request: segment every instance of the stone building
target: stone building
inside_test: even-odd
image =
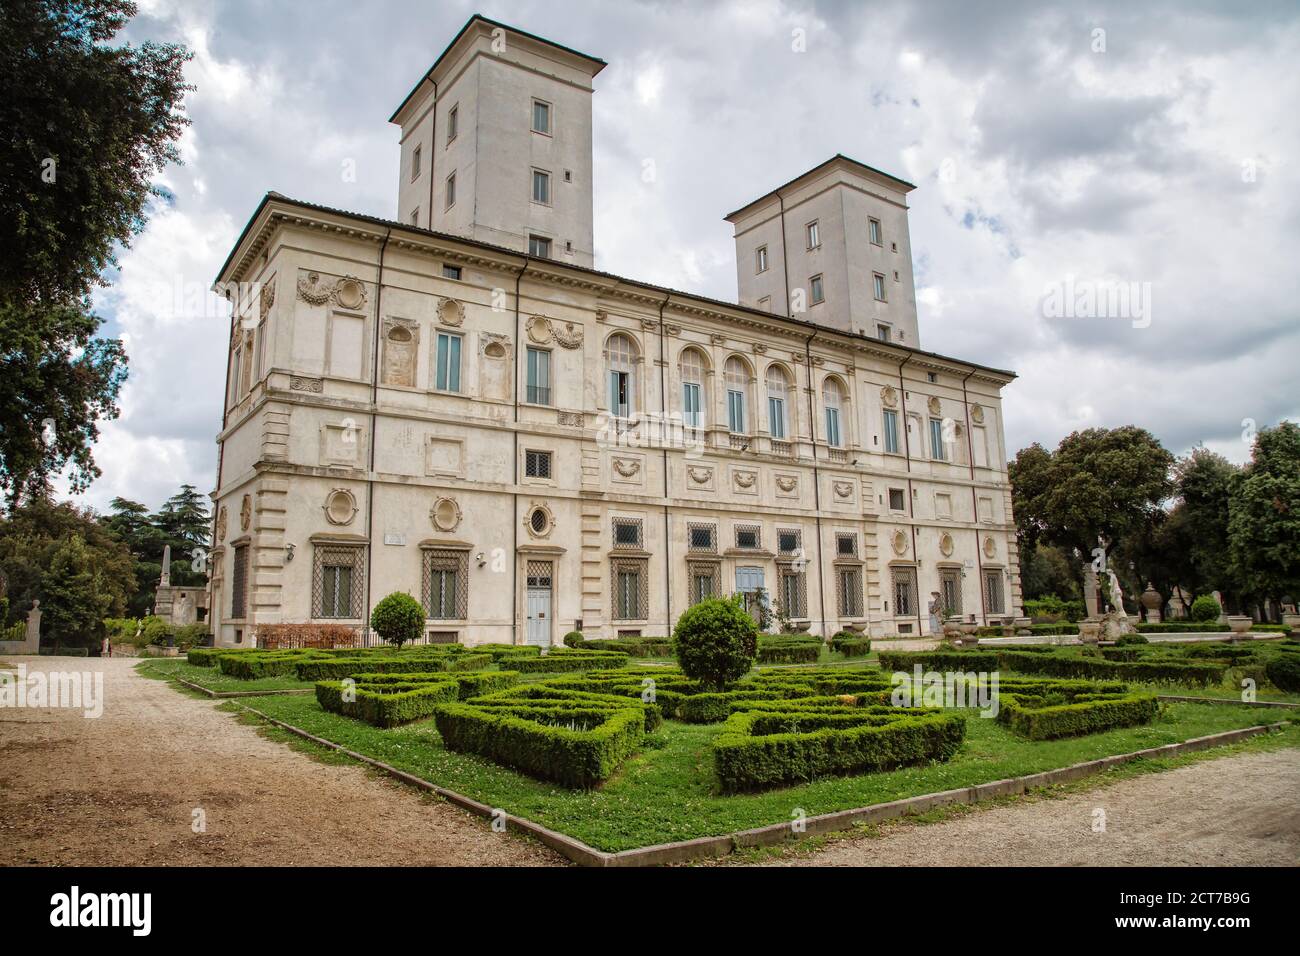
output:
[[[378,599],[400,589],[422,600],[432,641],[557,643],[572,628],[590,637],[663,633],[700,596],[744,592],[753,607],[767,600],[803,629],[826,635],[846,627],[884,634],[928,632],[927,595],[938,590],[950,611],[981,622],[1017,616],[1022,605],[999,394],[1014,374],[920,349],[907,222],[908,183],[839,155],[727,216],[736,232],[739,305],[592,270],[591,92],[603,61],[474,16],[396,111],[402,141],[397,222],[333,209],[270,193],[260,203],[217,278],[234,303],[215,505],[210,618],[220,644],[249,643],[262,623],[330,621],[361,627]]]

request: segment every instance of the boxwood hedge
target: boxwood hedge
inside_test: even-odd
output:
[[[579,650],[563,650],[556,648],[543,657],[510,659],[509,664],[511,668],[524,673],[561,673],[620,667],[625,666],[628,660],[628,654],[613,652],[603,652]]]
[[[1064,688],[1058,687],[1041,694],[1000,692],[998,719],[1014,732],[1031,740],[1048,740],[1089,734],[1152,722],[1160,709],[1156,694],[1135,692],[1086,692],[1072,693]]]

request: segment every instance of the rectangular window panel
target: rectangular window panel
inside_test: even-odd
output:
[[[701,388],[699,384],[693,383],[683,383],[683,422],[687,427],[698,428],[701,424],[701,401],[700,396]]]
[[[716,550],[715,538],[716,530],[713,525],[701,524],[690,524],[688,528],[689,532],[689,549],[695,551],[705,551],[712,552]]]
[[[551,405],[550,376],[550,351],[528,347],[527,352],[527,401],[532,404]]]
[[[940,594],[945,616],[961,615],[962,611],[961,590],[961,572],[956,570],[942,570],[940,577]]]
[[[761,539],[759,526],[754,525],[736,526],[735,533],[735,539],[736,547],[742,549],[755,549],[759,548]]]
[[[648,587],[647,562],[643,559],[619,559],[611,563],[612,596],[615,620],[645,620],[648,614]]]
[[[898,426],[898,412],[886,409],[883,413],[884,449],[886,453],[896,454],[900,452]]]
[[[799,549],[800,543],[800,536],[798,531],[786,530],[778,530],[777,535],[778,547],[778,551],[783,554],[793,554]]]
[[[904,489],[891,488],[888,493],[889,495],[889,506],[891,511],[906,511],[906,501]]]
[[[839,410],[834,408],[826,408],[826,421],[827,443],[832,447],[841,447],[839,415]]]
[[[529,241],[529,255],[538,258],[551,258],[551,239],[537,236],[530,236]]]
[[[468,552],[429,549],[424,552],[424,605],[426,616],[431,619],[452,620],[464,620],[468,613]]]
[[[642,522],[638,519],[613,519],[613,545],[617,548],[640,548],[642,544]]]
[[[879,324],[877,326],[877,336],[878,340],[886,342],[891,341],[891,334],[889,325]]]
[[[837,554],[841,556],[851,556],[856,557],[857,553],[857,535],[854,533],[841,533],[836,535],[837,547]]]
[[[807,245],[809,249],[817,247],[820,243],[818,222],[815,221],[808,224],[806,228],[807,234]]]
[[[769,425],[772,438],[782,440],[786,437],[785,421],[784,399],[769,397]]]
[[[442,268],[442,277],[459,281],[462,277],[462,271],[461,267],[444,264]]]
[[[364,555],[363,548],[334,546],[319,546],[314,549],[313,586],[313,616],[319,618],[340,618],[351,619],[359,617],[362,599],[363,579],[361,565]]]
[[[247,545],[235,547],[232,568],[232,605],[231,618],[236,619],[242,619],[246,618],[247,594],[247,571],[248,549]]]
[[[936,460],[946,460],[945,446],[943,439],[943,427],[941,419],[930,419],[929,423],[930,433],[931,457]]]
[[[728,407],[729,429],[732,434],[745,434],[745,417],[744,413],[745,405],[744,393],[740,391],[728,390]]]
[[[989,570],[985,572],[985,585],[986,609],[989,614],[1003,614],[1005,609],[1001,571]]]
[[[527,450],[525,454],[525,477],[548,479],[552,478],[552,456],[550,451]]]
[[[550,134],[551,128],[550,105],[544,102],[535,100],[533,102],[533,121],[532,130],[542,133]]]
[[[758,247],[756,254],[756,272],[761,273],[767,270],[768,266],[767,253],[767,246]]]
[[[437,340],[436,371],[436,386],[437,390],[460,392],[461,336],[439,333]]]
[[[885,292],[885,277],[880,274],[874,274],[874,291],[875,299],[881,301],[885,301],[886,297]]]
[[[542,204],[550,204],[550,175],[544,171],[538,170],[534,170],[532,176],[532,195],[533,201]]]
[[[780,576],[780,601],[783,609],[788,617],[797,619],[806,617],[806,580],[804,574],[791,571],[783,571]]]
[[[458,107],[453,107],[448,114],[447,123],[448,127],[447,132],[447,142],[450,142],[456,138],[458,131]]]
[[[609,374],[609,392],[610,412],[617,417],[622,418],[630,417],[630,373],[611,370]]]
[[[447,177],[445,192],[445,207],[449,208],[455,204],[456,200],[456,175],[454,172]]]
[[[869,225],[870,239],[871,243],[878,245],[882,245],[881,230],[881,225],[879,221],[875,219],[869,219]]]
[[[817,304],[824,301],[823,277],[820,275],[810,278],[810,299],[813,304]]]
[[[917,612],[916,585],[915,569],[908,567],[893,568],[891,573],[895,605],[894,609],[895,617],[905,617],[914,616]]]
[[[840,568],[837,573],[837,593],[839,616],[844,617],[860,617],[862,612],[862,593],[861,572],[859,568]]]

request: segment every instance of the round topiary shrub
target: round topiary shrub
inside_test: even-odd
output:
[[[566,647],[575,648],[579,647],[583,640],[583,634],[579,631],[571,631],[563,636],[563,643]]]
[[[1290,654],[1283,654],[1268,662],[1265,668],[1265,673],[1269,681],[1282,691],[1295,693],[1300,691],[1300,655]]]
[[[757,652],[758,626],[737,597],[729,600],[707,599],[694,605],[681,615],[672,635],[672,648],[682,670],[687,676],[710,688],[721,689],[743,677],[751,668]]]
[[[1201,595],[1194,600],[1189,611],[1189,616],[1192,621],[1208,622],[1217,620],[1221,612],[1221,607],[1212,595]]]
[[[408,594],[403,592],[395,592],[383,598],[375,607],[370,618],[371,627],[387,642],[395,644],[400,648],[404,643],[414,641],[420,637],[424,627],[425,615],[422,605]]]
[[[1117,646],[1134,645],[1143,645],[1151,643],[1146,637],[1140,634],[1126,634],[1120,636],[1116,642]]]

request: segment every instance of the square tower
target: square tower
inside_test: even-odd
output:
[[[402,129],[397,218],[411,224],[581,266],[593,266],[592,80],[606,62],[475,14],[389,119]]]
[[[839,154],[725,217],[735,228],[739,304],[917,348],[919,340],[906,196],[916,186]]]

